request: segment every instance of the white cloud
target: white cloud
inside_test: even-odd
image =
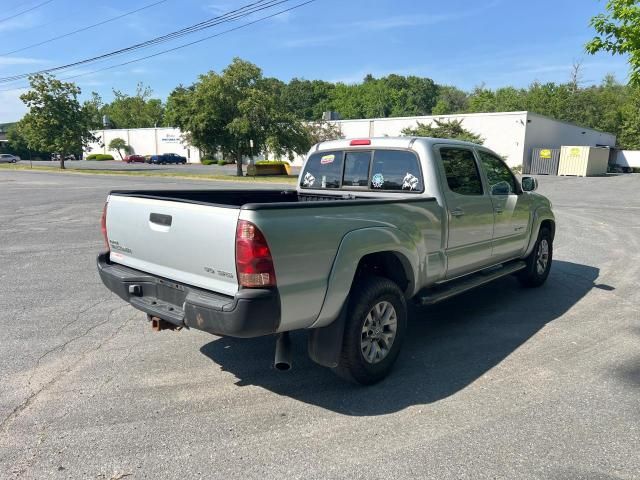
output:
[[[463,13],[457,13],[453,14],[417,15],[407,15],[395,16],[384,18],[357,21],[350,24],[350,28],[356,28],[368,30],[386,30],[406,27],[425,26],[455,20],[466,15]]]
[[[42,59],[26,57],[18,57],[4,56],[0,56],[0,66],[20,65],[44,64],[48,62]]]
[[[348,26],[352,28],[359,28],[369,30],[387,30],[391,29],[433,25],[458,20],[462,18],[472,17],[487,10],[497,7],[501,2],[501,0],[493,0],[479,7],[447,13],[424,14],[402,15],[391,16],[384,18],[378,18],[366,20],[360,20],[355,22],[351,22]]]
[[[23,91],[8,91],[6,92],[0,92],[0,123],[5,123],[19,120],[26,112],[26,107],[19,98]]]
[[[40,19],[38,14],[32,13],[28,13],[0,23],[0,32],[5,32],[19,30],[25,30],[33,28],[40,25],[39,23]]]
[[[330,32],[323,36],[313,36],[287,40],[283,42],[283,46],[291,48],[324,46],[337,44],[342,40],[364,31],[379,31],[426,26],[455,21],[462,18],[473,17],[484,11],[497,7],[503,0],[494,0],[479,7],[455,12],[430,14],[398,15],[381,18],[364,19],[342,24],[336,24],[336,31]]]

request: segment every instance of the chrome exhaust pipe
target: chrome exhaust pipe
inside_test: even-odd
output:
[[[276,341],[275,357],[274,362],[274,367],[278,370],[282,371],[286,371],[290,370],[292,365],[291,358],[291,341],[288,332],[283,332],[278,335]]]

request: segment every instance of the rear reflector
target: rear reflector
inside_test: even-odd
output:
[[[236,267],[239,285],[246,288],[272,287],[276,285],[276,280],[274,266],[269,247],[262,233],[253,223],[243,220],[239,220],[237,225],[236,236]]]
[[[100,222],[101,224],[101,230],[105,245],[107,251],[110,251],[110,247],[107,232],[106,223],[106,219],[108,203],[105,203],[102,214]]]
[[[352,146],[356,146],[371,145],[371,140],[369,139],[353,139],[355,140],[351,140],[350,145]]]

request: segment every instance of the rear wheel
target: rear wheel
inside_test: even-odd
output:
[[[341,377],[360,384],[367,385],[377,383],[389,374],[398,356],[405,335],[407,318],[407,309],[404,295],[395,283],[385,278],[377,277],[369,277],[358,283],[351,291],[339,364],[334,370]]]
[[[523,286],[530,287],[537,287],[543,285],[549,274],[551,268],[553,253],[552,237],[549,229],[545,227],[540,229],[537,241],[530,255],[525,259],[526,263],[526,267],[517,274],[518,279]]]

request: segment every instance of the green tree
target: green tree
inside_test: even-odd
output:
[[[636,86],[640,86],[640,5],[638,0],[607,0],[606,7],[607,13],[599,14],[591,19],[591,26],[596,30],[596,36],[586,44],[587,53],[594,54],[601,51],[609,52],[614,55],[628,55],[630,68],[630,83]]]
[[[620,108],[620,119],[619,128],[617,132],[617,140],[618,144],[621,148],[637,150],[640,149],[640,115],[637,114],[640,112],[640,87],[634,87],[630,94],[627,102]]]
[[[282,89],[281,96],[282,106],[295,115],[299,119],[311,121],[320,119],[323,112],[332,110],[331,98],[332,90],[336,87],[332,84],[321,80],[307,80],[294,78]]]
[[[89,129],[96,130],[103,128],[103,123],[102,119],[104,106],[102,99],[96,92],[92,92],[90,98],[83,102],[82,106]]]
[[[188,88],[180,87],[173,91],[168,101],[168,119],[183,131],[186,139],[195,146],[208,153],[220,152],[224,155],[234,158],[237,164],[237,175],[242,176],[242,158],[252,153],[266,153],[270,151],[279,155],[283,154],[302,153],[304,144],[304,129],[292,113],[285,110],[280,100],[274,91],[274,81],[264,81],[261,70],[254,64],[236,58],[221,74],[210,72],[201,76],[195,84]],[[253,148],[249,145],[253,142]]]
[[[111,103],[104,105],[102,112],[107,115],[112,125],[117,128],[149,128],[163,125],[164,107],[161,100],[156,98],[152,98],[153,94],[151,88],[141,83],[138,83],[135,94],[131,96],[118,90],[113,90],[115,98]]]
[[[478,135],[466,129],[462,126],[462,120],[441,121],[434,118],[433,124],[425,124],[418,122],[416,127],[409,127],[402,130],[402,135],[425,137],[453,139],[470,142],[483,145],[484,139]]]
[[[437,92],[436,103],[432,110],[432,114],[437,115],[441,115],[465,112],[468,111],[468,97],[467,93],[453,86],[437,86]]]
[[[84,111],[78,100],[81,90],[75,84],[61,81],[49,75],[38,75],[29,76],[30,87],[29,91],[20,96],[21,100],[25,103],[29,111],[18,124],[19,131],[30,149],[57,153],[60,157],[60,168],[65,169],[64,159],[67,154],[79,154],[83,147],[93,140]]]
[[[131,148],[124,139],[117,137],[110,141],[108,146],[109,150],[116,150],[122,161],[123,157],[122,153],[124,150],[125,154],[131,152]]]
[[[46,158],[50,156],[52,152],[48,152],[30,149],[27,141],[20,128],[20,124],[17,123],[10,126],[7,130],[7,144],[0,144],[0,152],[5,153],[9,153],[20,156],[23,159],[28,159],[35,157]]]
[[[326,141],[342,139],[344,138],[341,128],[339,124],[321,121],[317,122],[310,122],[305,125],[308,141],[308,148],[318,143]]]

